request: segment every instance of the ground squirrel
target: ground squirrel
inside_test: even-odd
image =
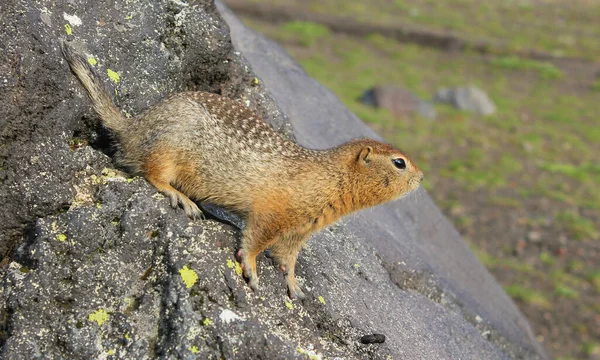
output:
[[[141,174],[159,191],[168,197],[173,207],[181,205],[189,217],[198,218],[203,213],[191,199],[205,201],[222,206],[242,216],[247,221],[238,255],[241,259],[244,275],[253,291],[258,291],[256,256],[270,247],[272,256],[287,274],[286,278],[290,297],[304,298],[304,294],[295,279],[295,266],[299,251],[310,235],[349,213],[399,198],[416,189],[423,178],[421,170],[403,153],[390,145],[370,139],[356,139],[335,148],[324,150],[307,149],[279,135],[256,114],[241,103],[212,93],[186,92],[169,97],[138,116],[127,118],[123,116],[83,56],[76,53],[68,44],[61,42],[62,51],[71,69],[87,91],[95,110],[105,125],[114,133],[121,151],[120,163],[137,174]]]

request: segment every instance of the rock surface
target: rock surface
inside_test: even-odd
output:
[[[423,191],[408,200],[355,215],[313,237],[300,258],[297,273],[310,298],[301,302],[287,299],[283,275],[262,255],[258,260],[263,292],[258,297],[246,287],[234,258],[239,236],[237,228],[211,220],[189,222],[181,209],[175,209],[142,178],[130,178],[112,167],[109,135],[100,127],[87,99],[58,52],[58,37],[71,37],[92,60],[122,109],[134,115],[172,92],[203,89],[239,99],[257,111],[277,129],[289,135],[291,127],[277,105],[282,106],[298,130],[294,133],[305,146],[328,147],[358,135],[375,136],[325,89],[309,78],[278,46],[243,27],[236,18],[223,8],[239,48],[262,79],[256,79],[245,59],[232,48],[227,27],[211,1],[174,1],[84,2],[39,0],[28,2],[9,0],[2,3],[0,46],[0,131],[0,249],[4,258],[0,274],[0,357],[5,359],[62,358],[305,359],[311,356],[351,359],[450,358],[477,359],[544,358],[524,319]],[[385,344],[360,344],[362,336],[375,333],[385,334]],[[264,89],[274,94],[275,103]]]
[[[378,85],[364,92],[360,99],[364,104],[389,110],[393,114],[398,117],[405,117],[417,114],[425,118],[433,120],[436,116],[436,112],[434,106],[429,102],[423,100],[411,92],[403,88],[392,85]]]
[[[476,114],[485,115],[493,115],[496,111],[496,106],[484,91],[474,86],[464,86],[466,87],[444,88],[438,90],[434,97],[435,102],[447,103],[452,105],[458,109],[472,112]]]

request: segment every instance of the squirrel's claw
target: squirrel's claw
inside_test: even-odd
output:
[[[255,294],[258,294],[259,290],[258,281],[258,277],[256,272],[256,268],[249,266],[246,258],[243,254],[241,249],[236,253],[236,257],[237,257],[241,263],[241,267],[244,278],[247,278],[248,286],[252,289]]]
[[[297,299],[302,300],[306,298],[306,296],[299,286],[296,286],[294,289],[290,288],[289,289],[289,297],[292,299]]]
[[[257,296],[259,292],[258,280],[257,278],[253,278],[248,281],[249,288],[250,287]]]
[[[189,199],[180,199],[180,201],[185,212],[188,217],[194,220],[199,219],[203,221],[204,217],[203,213],[195,203]]]

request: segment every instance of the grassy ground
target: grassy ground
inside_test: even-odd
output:
[[[332,33],[318,24],[301,22],[273,25],[245,19],[248,25],[281,42],[310,75],[331,89],[351,110],[412,157],[426,174],[425,186],[441,208],[454,222],[480,258],[530,318],[539,341],[558,359],[586,359],[600,352],[600,279],[600,164],[597,157],[600,152],[600,85],[595,76],[598,65],[566,62],[544,63],[511,57],[488,57],[467,53],[448,53],[413,45],[401,44],[374,34],[362,39]],[[499,114],[483,118],[460,112],[446,106],[437,106],[438,119],[434,121],[418,118],[396,119],[389,113],[363,105],[356,99],[373,84],[400,84],[427,100],[441,86],[473,84],[485,90],[496,103]],[[434,6],[424,1],[379,1],[365,8],[362,1],[348,1],[337,5],[351,13],[363,14],[387,9],[389,5]],[[566,21],[564,27],[586,29],[588,24],[573,24]],[[510,10],[497,15],[509,21]],[[523,38],[525,45],[534,39]],[[596,57],[593,49],[585,52]],[[455,4],[473,3],[465,0]],[[597,8],[585,14],[597,13]]]
[[[570,1],[552,0],[514,0],[498,1],[459,0],[445,1],[417,0],[378,0],[374,1],[340,0],[247,0],[256,3],[270,3],[280,6],[294,6],[320,13],[332,14],[347,17],[363,23],[376,23],[393,25],[399,23],[441,31],[451,31],[456,34],[479,40],[501,40],[514,50],[529,49],[551,52],[556,55],[600,60],[600,29],[597,25],[597,20],[600,16],[600,7],[595,0],[574,0]]]

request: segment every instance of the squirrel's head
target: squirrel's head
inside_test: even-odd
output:
[[[347,144],[352,148],[353,158],[350,165],[358,175],[356,178],[357,182],[353,186],[361,203],[365,206],[372,206],[400,198],[417,189],[423,178],[423,173],[404,153],[388,144],[370,139],[356,139]]]

